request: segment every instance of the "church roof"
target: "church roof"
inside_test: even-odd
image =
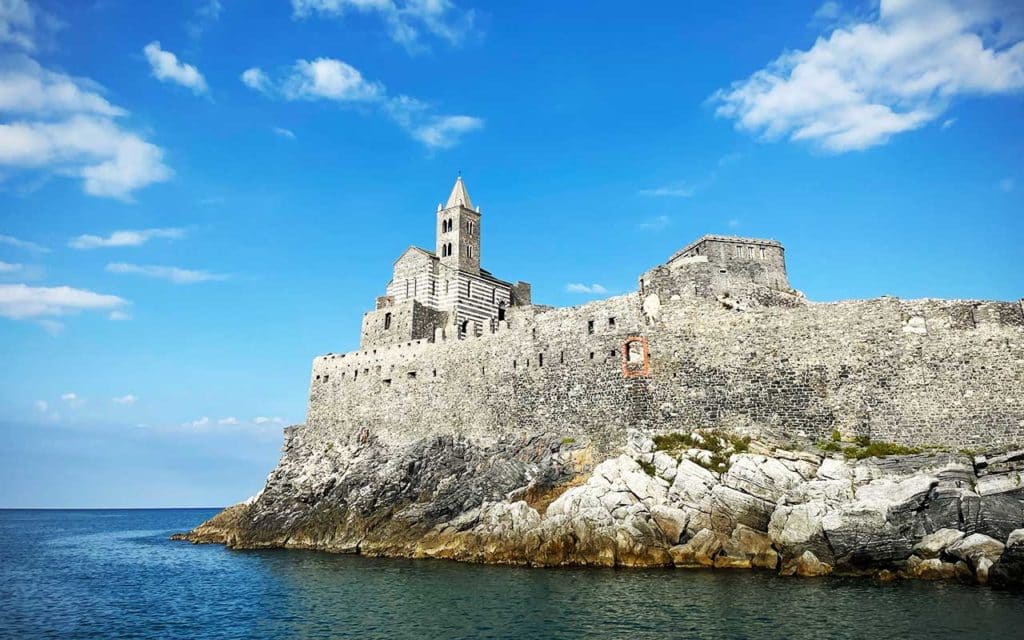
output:
[[[462,206],[469,209],[473,208],[469,195],[460,175],[457,179],[449,197],[445,208],[450,208],[456,206]]]

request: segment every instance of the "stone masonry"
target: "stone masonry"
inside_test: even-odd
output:
[[[622,443],[627,428],[686,431],[711,427],[779,439],[825,439],[835,430],[848,437],[865,434],[876,440],[968,448],[1010,446],[1024,442],[1024,304],[1020,302],[883,298],[831,303],[810,303],[789,285],[782,246],[776,241],[705,235],[640,277],[637,292],[570,308],[532,307],[527,284],[510,285],[479,268],[479,212],[472,208],[460,178],[446,207],[438,207],[438,252],[410,248],[395,265],[395,275],[377,309],[365,315],[360,351],[320,356],[314,360],[306,429],[327,438],[366,429],[395,444],[443,433],[488,440],[521,433],[555,432],[566,438],[588,438],[609,452]]]

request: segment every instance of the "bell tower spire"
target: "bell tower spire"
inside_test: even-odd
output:
[[[478,207],[474,209],[460,171],[445,206],[437,209],[437,256],[441,259],[441,263],[452,268],[476,274],[480,273],[480,226],[481,214]]]

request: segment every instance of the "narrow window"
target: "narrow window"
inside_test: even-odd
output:
[[[485,375],[486,371],[485,367],[483,365],[481,368],[481,375]]]
[[[405,296],[408,298],[410,294],[410,281],[406,279],[405,284]]]
[[[513,362],[513,369],[517,369],[517,360],[514,359]]]
[[[561,351],[560,354],[559,358],[559,362],[560,364],[564,364],[564,351]]]
[[[594,326],[595,324],[593,320],[589,320],[588,322],[587,329],[587,333],[589,334],[593,334],[594,332]]]
[[[506,320],[506,310],[503,302],[498,309],[498,322]]]
[[[765,247],[761,247],[760,250],[760,257],[762,260],[766,259],[766,251]]]
[[[545,354],[541,353],[538,356],[538,366],[543,368],[544,364],[544,355]]]
[[[533,329],[532,327],[532,338],[536,339],[537,337],[537,330],[535,326]]]
[[[384,328],[385,330],[389,330],[391,328],[392,316],[391,312],[387,312],[385,315],[384,324]]]
[[[430,295],[432,296],[436,295],[436,281],[432,279],[430,289]]]
[[[492,304],[496,304],[497,303],[496,290],[497,289],[492,288],[491,293]]]
[[[355,370],[353,374],[353,380],[354,380],[358,379],[359,371],[357,370]]]
[[[459,330],[459,334],[463,337],[467,335],[468,330],[469,322],[470,321],[466,320],[461,323]]]
[[[594,360],[595,356],[595,352],[590,352],[589,355],[590,360]]]

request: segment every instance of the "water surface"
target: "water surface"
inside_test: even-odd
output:
[[[917,582],[883,585],[864,579],[787,580],[763,573],[661,570],[533,569],[468,565],[438,561],[386,560],[297,551],[234,552],[219,546],[197,546],[167,540],[170,533],[190,529],[217,510],[174,510],[0,511],[0,637],[121,638],[702,638],[931,638],[958,635],[974,638],[1017,638],[1024,627],[1024,595],[970,586]]]

